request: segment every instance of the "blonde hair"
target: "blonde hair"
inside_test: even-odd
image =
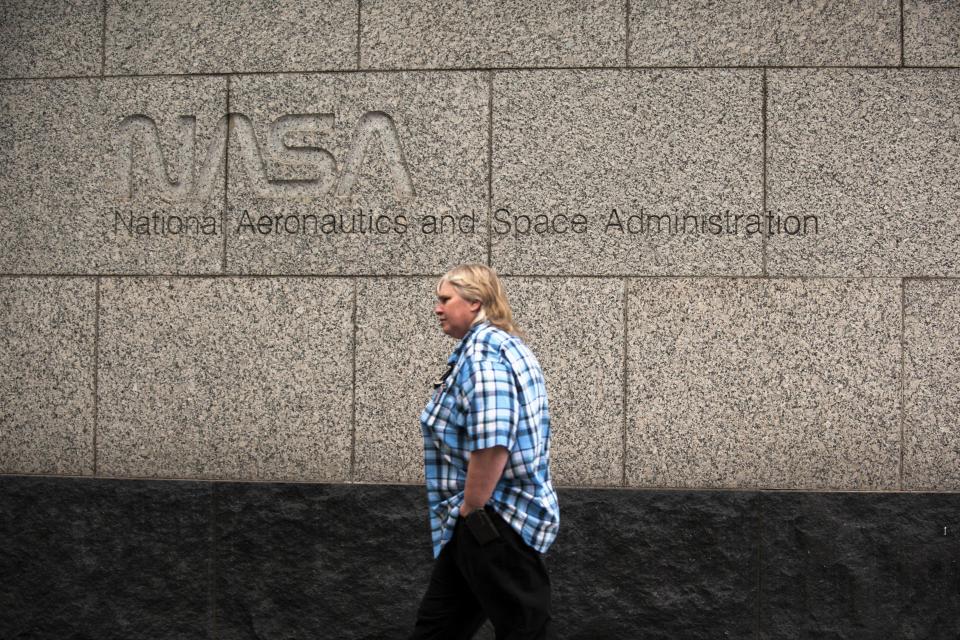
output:
[[[448,271],[437,284],[437,293],[444,282],[449,283],[461,298],[469,302],[481,302],[481,308],[473,324],[486,320],[495,326],[513,335],[523,336],[519,326],[514,322],[511,308],[507,299],[505,290],[495,270],[483,264],[462,264]]]

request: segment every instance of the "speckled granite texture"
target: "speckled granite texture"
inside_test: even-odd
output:
[[[488,108],[489,81],[484,73],[449,72],[436,74],[410,73],[245,76],[231,79],[231,111],[244,114],[256,129],[267,172],[251,154],[256,150],[248,125],[238,121],[231,128],[228,269],[243,273],[402,274],[441,273],[457,262],[484,260],[486,243]],[[274,120],[289,116],[268,132]]]
[[[444,372],[446,359],[457,343],[443,333],[432,312],[436,302],[435,287],[437,278],[380,278],[362,280],[358,286],[356,356],[357,380],[356,443],[356,478],[363,481],[398,482],[421,482],[423,478],[423,442],[418,417],[430,396],[432,383]]]
[[[4,2],[0,10],[0,69],[0,77],[77,76],[99,75],[101,71],[102,0],[47,0],[43,2]]]
[[[105,60],[107,74],[204,73],[282,71],[315,71],[356,68],[357,33],[356,24],[357,0],[280,0],[171,2],[167,0],[108,0]]]
[[[623,340],[625,287],[621,280],[576,278],[555,279],[507,278],[506,284],[517,322],[527,336],[527,341],[541,363],[547,383],[551,417],[551,471],[555,483],[565,485],[615,485],[621,483],[623,459]]]
[[[94,473],[94,383],[96,282],[91,278],[40,278],[4,277],[0,280],[0,379],[0,473],[50,473],[84,475]]]
[[[960,5],[954,0],[904,0],[904,62],[908,65],[935,66],[960,66]]]
[[[621,483],[623,451],[623,408],[622,377],[624,285],[621,280],[507,278],[505,284],[517,320],[543,368],[550,396],[551,430],[551,471],[555,483],[571,485],[608,485]],[[443,334],[433,315],[435,278],[363,280],[358,291],[356,473],[359,480],[419,482],[423,477],[423,443],[418,418],[432,391],[432,381],[444,372],[446,359],[458,343]],[[589,332],[572,342],[569,337],[587,328]]]
[[[890,490],[898,487],[900,446],[900,290],[898,280],[840,280],[636,279],[630,281],[627,336],[627,482],[632,485],[670,487],[735,487]]]
[[[0,636],[12,640],[59,640],[70,637],[139,640],[318,638],[334,640],[407,638],[431,569],[425,493],[422,486],[222,483],[0,476],[0,573]],[[551,577],[554,613],[561,640],[640,638],[655,640],[737,638],[902,638],[906,640],[952,640],[960,630],[956,604],[960,591],[960,497],[956,494],[906,494],[560,489],[561,533],[545,559]]]
[[[264,479],[347,479],[351,453],[353,284],[343,280],[167,278],[104,279],[101,285],[98,467],[103,475]]]
[[[602,0],[586,3],[569,0],[537,0],[522,2],[500,2],[493,0],[402,0],[387,2],[364,2],[361,6],[361,68],[457,68],[535,66],[618,66],[624,64],[626,37],[625,4],[616,0]]]
[[[207,273],[220,269],[222,259],[223,155],[216,153],[218,121],[226,112],[226,78],[187,77],[136,79],[21,81],[0,81],[0,166],[0,217],[1,271],[7,273]],[[195,140],[195,156],[190,159],[188,140]],[[208,158],[210,146],[216,151]]]
[[[924,70],[911,73],[892,70],[777,70],[768,72],[768,211],[781,216],[817,215],[820,234],[776,234],[767,241],[768,272],[775,275],[830,276],[960,276],[960,243],[955,241],[955,230],[960,223],[960,141],[960,70]]]
[[[955,489],[960,485],[960,349],[956,348],[960,340],[960,281],[907,281],[904,288],[905,304],[904,327],[905,354],[904,373],[904,488],[924,490]]]
[[[899,28],[900,14],[898,0],[844,0],[832,2],[786,2],[782,0],[726,0],[722,3],[699,0],[633,0],[630,4],[630,66],[648,66],[829,65],[898,65],[900,56]]]
[[[528,275],[759,274],[761,269],[761,236],[747,235],[741,222],[737,232],[712,233],[707,223],[683,221],[682,216],[760,215],[762,201],[762,165],[761,74],[755,70],[579,71],[497,72],[494,77],[493,136],[493,219],[491,225],[491,263],[503,273]]]

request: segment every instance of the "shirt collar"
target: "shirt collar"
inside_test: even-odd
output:
[[[489,324],[488,320],[475,323],[471,326],[455,348],[452,354],[448,358],[447,363],[451,364],[457,361],[466,344],[480,328]]]

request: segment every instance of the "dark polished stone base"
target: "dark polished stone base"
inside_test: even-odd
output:
[[[0,476],[0,638],[6,640],[369,639],[405,638],[428,579],[431,561],[424,489],[414,486],[226,483]],[[563,639],[861,638],[960,639],[960,494],[754,492],[561,489],[562,533],[546,558],[553,582],[555,615]]]

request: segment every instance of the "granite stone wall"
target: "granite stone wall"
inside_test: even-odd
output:
[[[286,638],[330,628],[321,616],[297,627],[283,580],[245,592],[225,608],[193,598],[228,591],[260,570],[254,549],[214,499],[220,487],[249,488],[242,527],[269,528],[265,496],[282,492],[281,510],[369,511],[369,491],[419,496],[423,455],[417,416],[452,344],[432,318],[433,284],[446,269],[460,262],[487,262],[504,275],[516,314],[546,372],[553,416],[552,474],[572,505],[593,501],[632,513],[686,513],[689,547],[659,520],[636,514],[632,539],[576,505],[555,552],[559,612],[571,637],[873,638],[911,609],[897,638],[960,636],[960,571],[956,554],[960,485],[960,3],[953,0],[550,0],[336,0],[208,1],[49,0],[2,3],[0,28],[0,521],[16,551],[1,568],[19,578],[0,589],[0,637]],[[385,579],[364,584],[329,637],[403,637],[395,614],[369,618],[374,602],[415,603],[429,566],[425,520],[401,525],[425,550],[416,562],[386,563]],[[107,617],[51,613],[57,602],[99,608],[83,589],[112,588],[154,555],[165,558],[144,581],[178,594],[156,610],[147,589],[124,596]],[[346,552],[379,564],[379,534],[317,524],[305,530],[323,537],[313,589],[345,589],[323,563]],[[140,500],[158,511],[108,535],[112,514]],[[181,530],[150,525],[168,511],[206,547],[172,540]],[[709,566],[712,552],[739,569],[718,582]],[[647,535],[667,556],[624,552]],[[735,535],[712,535],[716,521],[740,513]],[[96,577],[117,548],[125,554],[118,573]],[[279,554],[270,571],[298,571],[296,556]],[[126,618],[143,609],[159,622],[141,627]],[[181,612],[191,630],[164,625]]]

